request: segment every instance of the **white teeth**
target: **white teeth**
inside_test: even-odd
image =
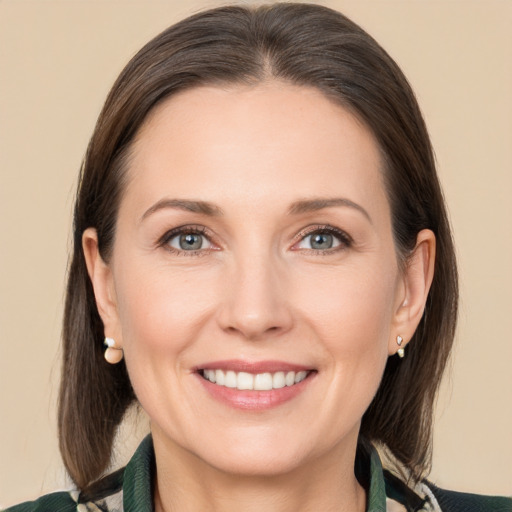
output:
[[[225,379],[224,384],[227,387],[232,388],[236,388],[237,386],[237,374],[233,371],[227,371],[225,375]]]
[[[211,381],[216,383],[219,385],[224,385],[225,381],[225,376],[223,371],[221,370],[215,370],[215,381]]]
[[[244,372],[240,372],[238,373],[237,382],[237,389],[242,390],[250,390],[254,389],[254,376],[251,374]]]
[[[297,372],[297,373],[295,376],[295,383],[298,383],[305,379],[307,375],[307,371],[299,371],[301,372]]]
[[[296,372],[292,371],[286,372],[280,371],[273,373],[266,372],[259,374],[252,374],[245,372],[224,371],[219,369],[204,369],[203,374],[204,378],[215,384],[231,388],[236,388],[240,390],[257,390],[264,391],[282,388],[286,386],[292,386],[304,380],[308,375],[309,371],[302,371]]]
[[[277,372],[273,375],[272,380],[272,387],[275,389],[279,389],[285,387],[285,376],[284,372]]]
[[[272,376],[270,373],[264,373],[262,374],[256,374],[254,380],[254,390],[271,390],[272,388],[273,381]]]

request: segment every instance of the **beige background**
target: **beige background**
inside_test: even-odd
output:
[[[123,65],[144,42],[173,22],[200,7],[219,5],[214,1],[46,1],[0,0],[0,462],[0,507],[67,485],[58,455],[55,424],[56,385],[59,372],[59,336],[71,210],[77,170],[105,94]],[[324,3],[343,11],[374,35],[404,69],[416,91],[430,127],[453,223],[460,261],[462,303],[456,353],[451,378],[446,381],[438,408],[432,479],[440,485],[474,492],[512,494],[512,199],[512,2],[506,0],[456,1],[333,1]],[[128,427],[125,437],[128,453],[140,434]]]

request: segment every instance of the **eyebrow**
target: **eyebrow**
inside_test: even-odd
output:
[[[223,210],[219,207],[209,202],[203,201],[164,198],[160,200],[145,211],[140,220],[141,222],[154,213],[163,209],[176,209],[211,216],[219,216],[223,215]],[[333,207],[347,207],[355,209],[361,213],[372,223],[372,219],[366,210],[358,204],[346,198],[313,198],[315,199],[301,200],[292,203],[288,212],[291,215],[297,215]]]
[[[140,220],[141,222],[151,215],[160,210],[165,209],[176,209],[211,216],[219,216],[223,214],[222,209],[211,203],[203,201],[164,198],[160,200],[145,211]]]
[[[289,210],[289,214],[296,215],[320,210],[333,207],[347,207],[355,209],[364,215],[371,224],[373,223],[369,213],[360,205],[346,198],[313,198],[315,199],[304,200],[300,200],[292,204]]]

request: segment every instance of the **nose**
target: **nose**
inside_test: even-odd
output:
[[[232,269],[224,278],[224,299],[221,307],[218,312],[219,325],[223,330],[250,340],[265,339],[285,333],[292,327],[293,317],[286,290],[286,272],[281,264],[267,255],[262,255],[258,257],[253,254],[235,262]]]

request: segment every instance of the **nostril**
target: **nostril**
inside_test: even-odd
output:
[[[225,301],[217,310],[217,320],[219,325],[225,333],[234,334],[253,340],[262,339],[270,335],[274,336],[289,330],[293,323],[288,301],[274,290],[270,293],[269,286],[258,285],[250,285],[244,282],[231,293],[227,292]]]
[[[286,331],[282,326],[276,326],[266,327],[262,325],[255,324],[249,323],[244,324],[233,325],[226,328],[225,331],[231,334],[242,336],[247,339],[251,340],[255,340],[264,339],[271,335],[277,335],[281,332]]]

